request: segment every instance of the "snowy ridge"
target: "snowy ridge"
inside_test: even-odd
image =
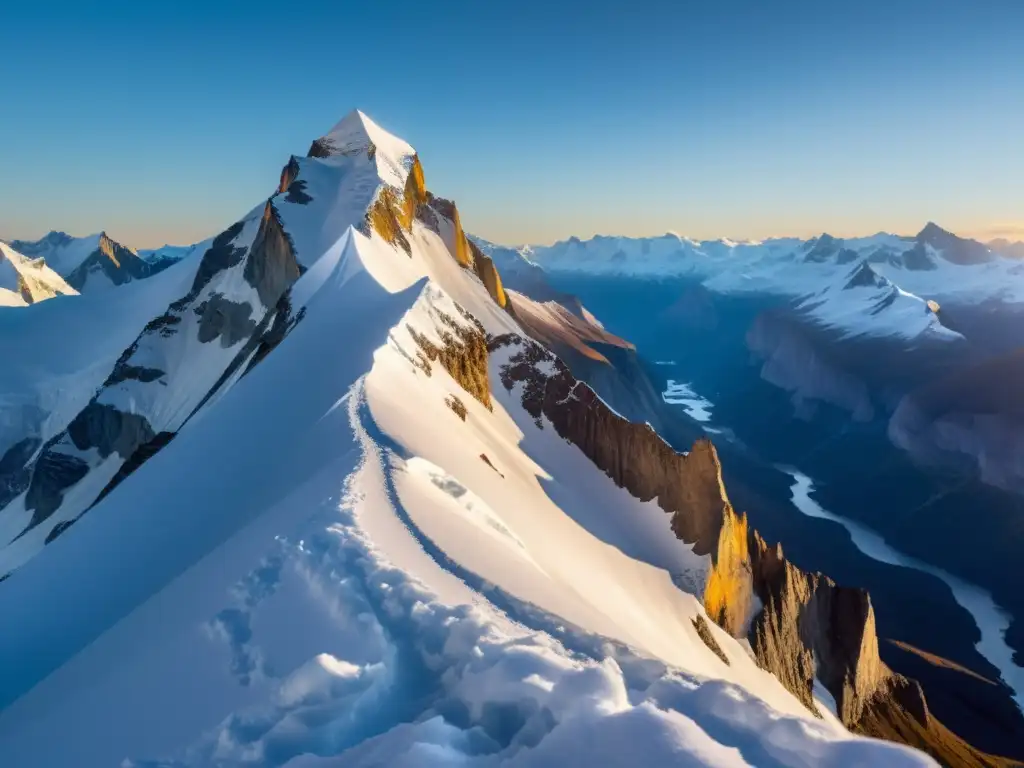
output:
[[[498,350],[480,369],[479,342],[490,336],[522,332],[474,271],[460,264],[440,233],[412,218],[399,239],[366,223],[383,186],[404,189],[416,156],[357,113],[327,136],[346,153],[290,161],[279,193],[217,238],[203,256],[171,267],[190,286],[127,347],[86,409],[107,406],[177,435],[50,544],[37,549],[0,587],[0,616],[17,631],[0,633],[0,750],[6,765],[135,766],[467,766],[649,765],[926,766],[933,762],[908,748],[852,736],[826,710],[819,719],[750,658],[749,649],[707,620],[700,598],[677,587],[680,573],[703,573],[709,563],[672,534],[666,513],[629,495],[552,428],[526,411],[519,391],[473,386],[499,377],[505,360]],[[88,464],[85,480],[65,488],[64,504],[15,544],[91,501],[124,456],[87,442],[72,428],[41,448]],[[702,619],[719,655],[699,633],[695,620]],[[286,331],[269,343],[280,317]]]
[[[416,151],[404,141],[383,130],[360,110],[354,110],[339,121],[323,138],[332,154],[347,155],[367,153],[375,163],[379,177],[385,183],[398,188],[404,187]]]
[[[150,277],[173,263],[174,259],[159,259],[145,260],[133,251],[110,238],[105,232],[85,237],[73,237],[63,232],[53,231],[37,241],[12,241],[11,245],[25,254],[42,260],[79,292],[105,291],[113,287]]]
[[[702,611],[699,601],[673,587],[668,571],[634,559],[594,537],[587,526],[623,518],[610,493],[650,522],[645,541],[651,558],[686,559],[660,511],[630,499],[571,447],[537,427],[511,394],[491,412],[466,395],[466,423],[441,404],[458,385],[438,366],[429,377],[410,361],[409,324],[423,334],[437,332],[437,316],[454,311],[450,298],[429,282],[418,281],[396,294],[384,293],[369,272],[382,254],[355,231],[308,304],[308,314],[281,346],[228,396],[98,509],[10,581],[5,607],[22,606],[34,587],[45,588],[46,558],[90,558],[90,543],[117,527],[130,560],[149,563],[140,573],[152,591],[155,569],[177,572],[166,556],[195,558],[196,546],[210,553],[16,704],[0,713],[0,743],[12,758],[61,764],[62,755],[75,754],[79,765],[108,764],[127,757],[132,766],[236,764],[290,765],[553,765],[586,751],[606,765],[634,765],[639,756],[656,763],[842,765],[871,756],[893,766],[929,764],[905,748],[852,738],[833,721],[815,719],[749,659],[744,649],[715,627],[713,631],[732,663],[726,667],[697,637],[687,618]],[[344,359],[319,353],[326,333],[359,317],[379,332],[393,322],[387,343],[367,358],[369,344]],[[572,514],[596,516],[580,523],[554,505],[537,459],[563,463],[557,474],[594,488]],[[179,472],[199,472],[187,494],[199,501],[218,487],[219,515],[231,527],[223,543],[211,541],[205,504],[182,505],[159,491],[179,482]],[[177,691],[152,703],[145,720],[118,744],[96,726],[120,718],[149,690]],[[82,588],[129,608],[120,565],[99,566]],[[89,609],[8,616],[57,629]],[[294,393],[276,414],[254,423],[251,408],[282,390]],[[282,464],[258,448],[269,441],[297,448],[299,460]],[[253,449],[233,452],[219,468],[203,458],[226,441]],[[159,519],[170,525],[163,539],[145,535]],[[65,722],[64,739],[47,737],[54,722]],[[295,488],[276,504],[271,488]],[[649,651],[652,644],[677,663],[667,664]],[[459,440],[439,445],[438,433],[459,434]],[[350,378],[364,364],[372,367],[364,378]],[[150,500],[143,520],[135,504]]]
[[[43,258],[48,266],[63,277],[69,275],[85,261],[88,257],[99,249],[104,233],[99,233],[82,237],[75,237],[59,231],[52,231],[37,241],[11,241],[11,245],[25,255],[35,258]]]
[[[923,338],[950,341],[963,340],[961,335],[943,326],[938,317],[936,307],[917,296],[903,290],[878,273],[867,260],[852,266],[832,284],[797,301],[797,309],[806,313],[827,327],[837,329],[847,338],[862,336],[900,337],[915,340]]]
[[[0,306],[24,306],[61,295],[74,295],[78,292],[67,284],[61,276],[48,267],[41,259],[31,259],[23,255],[4,243],[0,243]]]

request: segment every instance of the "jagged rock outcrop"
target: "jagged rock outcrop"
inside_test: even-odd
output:
[[[426,211],[432,211],[445,218],[451,223],[451,227],[442,230],[436,226],[437,218],[433,217],[436,229],[444,240],[447,248],[461,266],[466,267],[473,267],[473,259],[470,253],[469,241],[462,226],[458,209],[454,202],[428,193]]]
[[[58,526],[78,516],[170,441],[178,429],[253,355],[274,318],[277,303],[300,274],[291,241],[283,229],[272,202],[268,200],[259,218],[238,222],[216,237],[199,264],[190,290],[149,323],[116,362],[107,380],[64,430],[46,441],[28,471],[30,478],[25,494],[25,507],[33,513],[21,536],[45,522],[60,509],[69,490],[114,454],[119,458],[99,496],[62,513]],[[193,345],[214,344],[223,351],[207,360],[215,364],[204,371],[167,370],[159,361],[176,358]],[[178,401],[173,409],[153,407],[173,376],[178,376]],[[248,223],[251,240],[243,238]]]
[[[418,157],[414,157],[412,166],[407,177],[404,189],[400,194],[390,187],[382,187],[366,215],[366,227],[364,233],[369,234],[370,229],[376,232],[389,243],[401,246],[407,253],[411,253],[411,247],[406,237],[419,206],[427,201],[427,196],[422,168]],[[373,144],[368,151],[373,152]]]
[[[506,308],[508,302],[500,276],[491,258],[482,252],[476,244],[469,241],[470,248],[473,258],[473,263],[476,274],[481,280],[492,297],[500,307]]]
[[[709,440],[699,439],[688,454],[675,453],[649,426],[630,423],[613,412],[559,360],[538,344],[511,333],[490,339],[489,351],[497,357],[502,384],[508,391],[520,386],[523,405],[542,427],[545,420],[564,438],[579,448],[617,484],[642,500],[657,498],[659,506],[672,516],[671,526],[676,536],[693,547],[695,553],[711,555],[711,565],[703,598],[710,617],[737,637],[748,637],[759,663],[817,714],[812,690],[816,677],[834,697],[840,719],[854,731],[917,746],[948,766],[1004,766],[1013,762],[981,753],[941,725],[930,712],[919,684],[891,671],[880,658],[873,607],[866,591],[840,586],[823,574],[805,572],[787,560],[780,545],[771,546],[732,508],[723,482],[718,454]]]
[[[416,365],[428,375],[432,373],[431,363],[438,362],[461,387],[486,407],[491,409],[487,338],[483,326],[469,313],[455,304],[461,315],[462,322],[443,312],[437,311],[435,315],[440,323],[440,327],[436,329],[440,337],[440,343],[435,342],[409,324],[406,328],[419,349]]]
[[[715,552],[728,502],[711,457],[706,451],[696,450],[685,456],[677,453],[648,425],[629,422],[617,415],[585,384],[577,380],[560,360],[538,344],[512,333],[490,339],[488,347],[492,354],[500,353],[506,360],[500,367],[502,384],[509,390],[517,383],[523,385],[522,406],[541,424],[545,416],[561,436],[576,445],[619,485],[641,500],[657,498],[660,506],[667,511],[686,508],[691,514],[673,516],[672,527],[678,537],[693,544],[696,554],[705,555]]]
[[[457,207],[453,202],[427,192],[424,204],[417,209],[416,218],[441,237],[449,251],[461,266],[474,272],[484,285],[492,299],[502,308],[512,311],[498,271],[492,259],[467,237],[462,227]]]

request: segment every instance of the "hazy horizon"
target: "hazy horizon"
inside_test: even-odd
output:
[[[154,7],[109,2],[99,11],[66,1],[22,5],[3,13],[9,27],[22,32],[5,43],[5,60],[18,63],[17,74],[0,79],[0,93],[9,118],[0,122],[0,173],[11,182],[0,193],[0,237],[34,240],[54,228],[78,235],[103,231],[134,248],[187,244],[220,232],[272,192],[282,166],[355,106],[419,150],[430,190],[457,202],[468,230],[497,243],[541,243],[602,233],[635,236],[677,232],[694,239],[849,236],[885,231],[914,235],[928,221],[979,240],[1024,238],[1024,155],[1018,147],[1024,127],[1024,47],[1013,44],[1012,30],[1024,28],[1024,4],[902,1],[833,8],[802,0],[771,8],[749,0],[709,9],[656,1],[624,11],[600,3],[526,4],[508,7],[426,7],[407,1],[339,13],[333,4],[309,4],[301,15],[261,0],[240,13],[190,2]]]

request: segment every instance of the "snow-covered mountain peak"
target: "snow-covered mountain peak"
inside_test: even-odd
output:
[[[942,325],[936,311],[937,305],[903,289],[875,269],[865,258],[851,270],[843,271],[829,286],[806,297],[797,303],[797,307],[819,323],[840,332],[844,338],[865,337],[883,337],[918,342],[927,340],[948,343],[960,343],[964,337]]]
[[[50,268],[65,277],[69,276],[87,258],[100,247],[101,240],[106,237],[105,233],[98,233],[82,237],[74,237],[62,231],[53,230],[39,240],[33,241],[13,240],[10,245],[24,255],[36,258],[44,258]]]
[[[394,187],[403,187],[410,172],[414,169],[416,154],[415,149],[406,142],[383,129],[357,108],[346,115],[326,134],[313,142],[309,151],[309,157],[327,158],[339,156],[348,157],[364,153],[376,162],[382,180]]]
[[[849,278],[844,286],[844,289],[854,289],[860,287],[869,287],[880,288],[895,287],[888,279],[876,272],[866,260],[860,263],[853,271],[849,273]]]
[[[65,279],[68,284],[80,292],[88,292],[106,289],[151,276],[170,264],[171,259],[152,263],[140,257],[136,252],[113,239],[104,231],[82,237],[76,237],[61,231],[52,231],[37,241],[13,240],[10,244],[19,252],[30,257],[43,259],[48,267]]]
[[[810,240],[800,248],[804,253],[804,260],[810,262],[832,262],[840,264],[850,263],[857,258],[857,251],[846,246],[845,239],[837,238],[827,233],[824,233],[818,237]]]
[[[949,231],[941,227],[933,221],[928,221],[916,237],[919,241],[928,242],[939,247],[947,243],[957,237]]]
[[[275,189],[195,256],[116,296],[127,303],[153,291],[109,353],[81,355],[94,370],[69,370],[76,390],[23,434],[0,489],[0,575],[0,613],[15,632],[0,633],[0,659],[20,662],[0,686],[0,751],[10,765],[404,765],[534,766],[576,763],[627,765],[932,765],[908,748],[861,739],[843,728],[866,698],[903,713],[891,687],[907,682],[887,671],[873,646],[850,653],[834,644],[833,585],[789,567],[730,507],[716,453],[706,441],[679,455],[649,426],[619,416],[519,322],[491,258],[466,238],[454,204],[428,193],[414,150],[356,111],[286,166]],[[751,658],[747,623],[787,586],[799,582],[801,611],[812,611],[816,645],[829,649],[814,660],[790,614],[765,613],[776,671]],[[742,246],[650,238],[636,250],[648,262],[714,260]],[[605,238],[587,243],[612,263],[629,256],[627,238]],[[874,637],[873,615],[865,594],[853,600],[865,632]],[[822,664],[832,687],[819,698],[811,660]],[[720,585],[713,602],[701,598],[708,583]],[[91,308],[89,296],[63,304]]]
[[[960,237],[946,230],[933,222],[928,222],[915,238],[917,244],[928,249],[933,249],[940,257],[953,264],[964,265],[983,264],[994,260],[997,256],[986,245],[974,240]]]
[[[27,257],[0,241],[0,306],[22,306],[60,295],[73,295],[78,292],[65,282],[61,276],[48,267],[43,259]]]

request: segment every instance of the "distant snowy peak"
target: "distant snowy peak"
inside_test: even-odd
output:
[[[917,243],[932,249],[948,262],[960,265],[968,265],[981,264],[993,261],[998,257],[989,247],[975,240],[962,238],[940,227],[933,222],[929,222],[916,237]]]
[[[61,231],[52,231],[37,241],[11,241],[11,246],[27,256],[43,259],[48,267],[65,279],[70,286],[81,292],[103,289],[148,277],[172,262],[162,263],[159,267],[139,257],[135,252],[111,238],[104,232],[83,237],[75,237]]]
[[[840,331],[845,338],[864,337],[885,337],[917,342],[925,341],[956,342],[963,341],[963,336],[943,326],[938,316],[938,304],[908,292],[880,273],[865,259],[849,269],[845,270],[827,287],[804,298],[797,303],[797,308],[825,326]]]
[[[22,306],[60,295],[73,295],[77,293],[62,277],[47,266],[42,259],[32,259],[20,253],[6,244],[0,243],[0,306]]]
[[[139,258],[153,265],[165,267],[194,255],[204,253],[212,243],[213,238],[209,238],[198,243],[180,246],[167,244],[159,248],[153,249],[141,249],[135,252]]]
[[[727,257],[733,265],[764,261],[835,265],[852,263],[862,257],[899,268],[922,271],[936,269],[942,261],[957,265],[979,265],[998,259],[998,254],[982,243],[957,236],[930,222],[915,236],[910,237],[881,232],[865,237],[839,238],[827,233],[805,240],[794,238],[774,238],[761,241],[737,241],[726,239],[698,241],[671,233],[662,236],[637,238],[596,236],[588,240],[573,237],[550,246],[535,246],[528,248],[532,259],[551,271],[588,272],[599,274],[626,274],[642,276],[670,276],[700,273],[717,259]]]
[[[843,288],[848,290],[865,287],[869,287],[886,289],[895,287],[889,280],[876,272],[867,261],[864,261],[851,272],[847,281]]]
[[[66,277],[76,270],[88,257],[100,249],[102,240],[109,238],[103,233],[80,237],[74,237],[64,232],[55,230],[36,241],[14,240],[10,242],[11,246],[25,255],[34,258],[43,258],[51,269]]]

